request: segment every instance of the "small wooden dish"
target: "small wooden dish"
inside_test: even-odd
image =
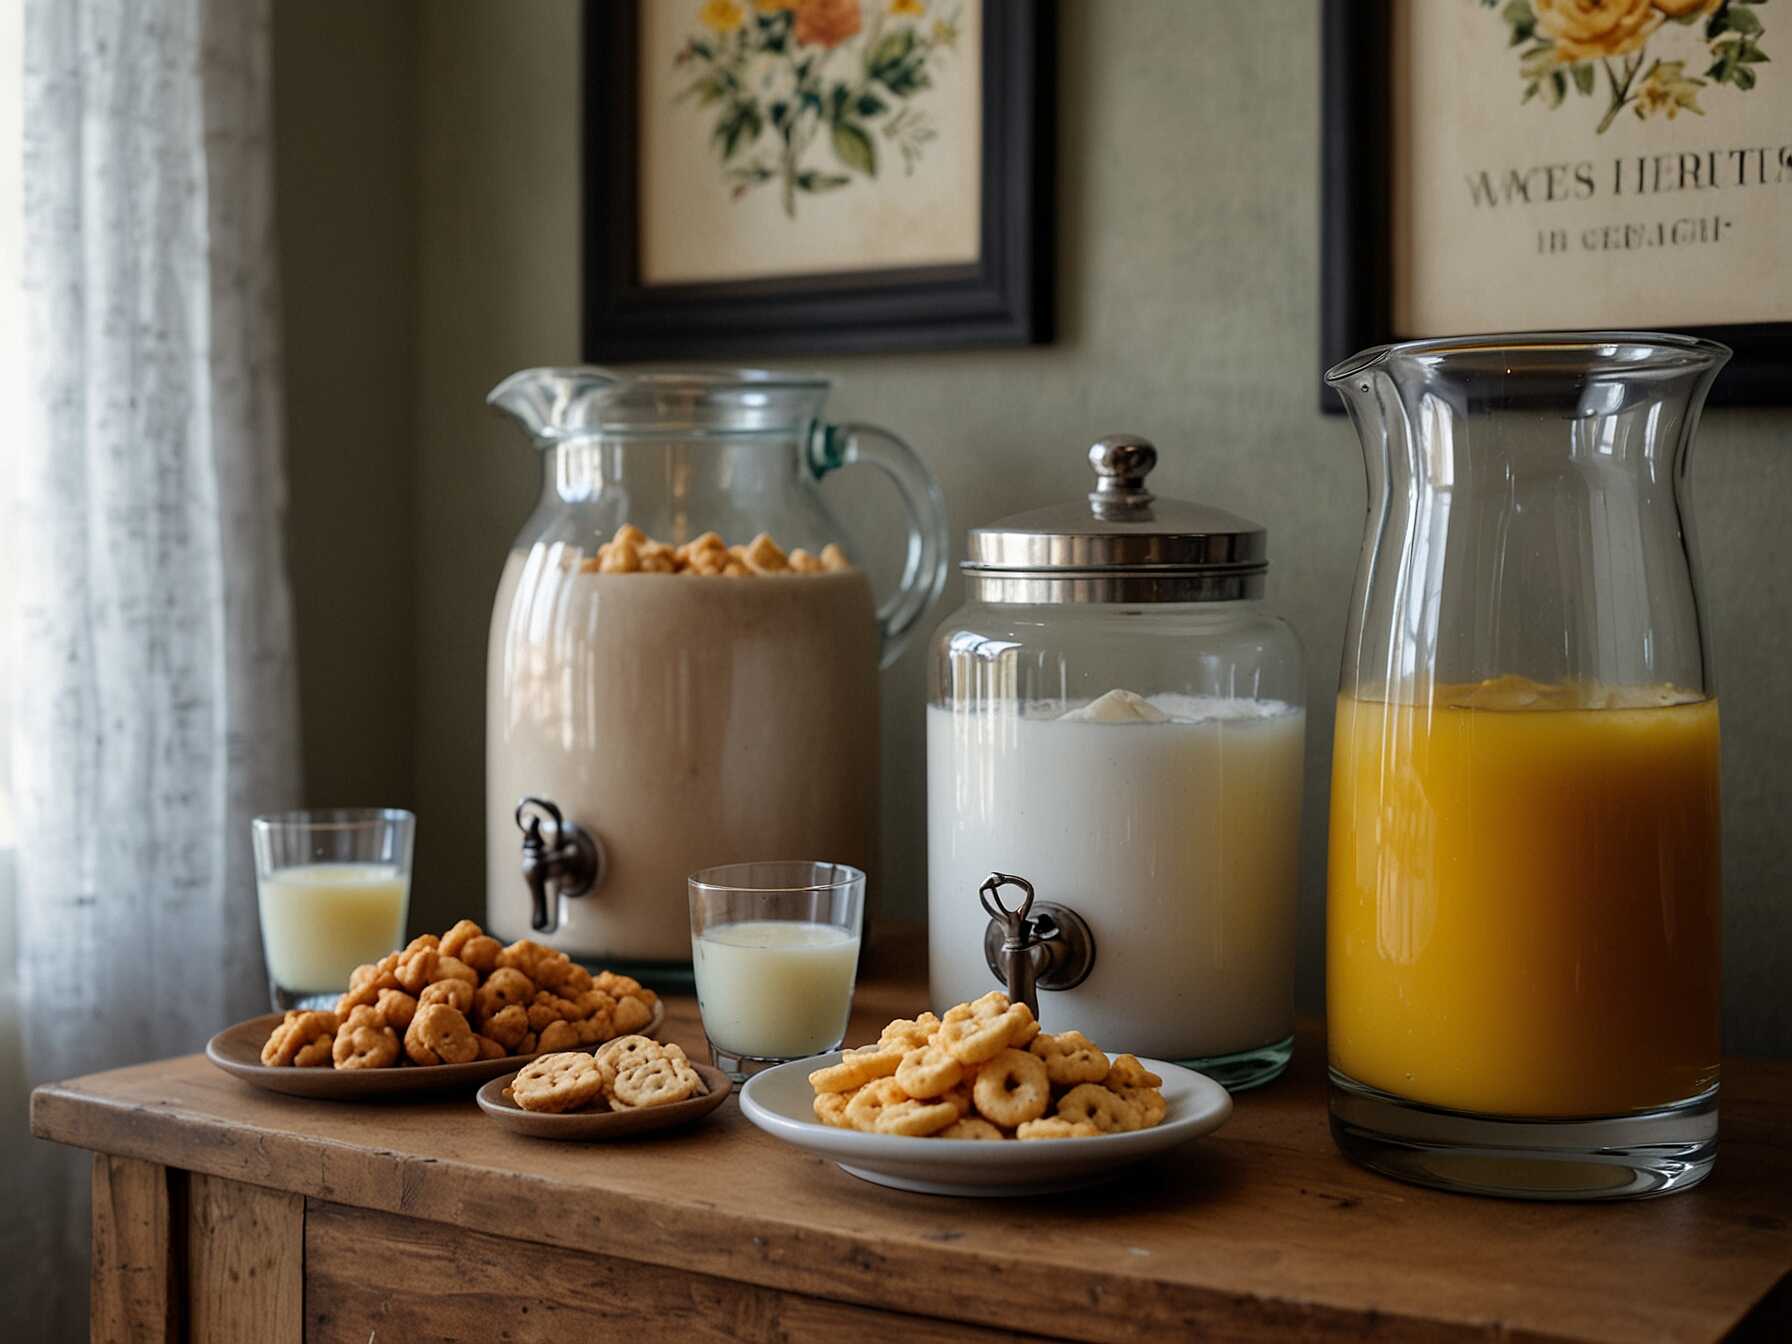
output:
[[[499,1076],[513,1074],[537,1055],[515,1056],[456,1064],[421,1066],[407,1064],[375,1069],[344,1069],[263,1065],[259,1055],[271,1032],[284,1015],[273,1013],[252,1018],[221,1031],[209,1040],[204,1053],[212,1064],[249,1084],[283,1094],[329,1100],[358,1101],[377,1097],[416,1096],[468,1088]],[[655,1003],[653,1018],[636,1034],[654,1037],[665,1020],[665,1006],[663,1001]]]
[[[602,1141],[690,1124],[718,1108],[732,1091],[730,1076],[709,1065],[691,1062],[708,1089],[706,1094],[667,1105],[619,1111],[606,1109],[559,1113],[531,1112],[521,1108],[503,1094],[505,1088],[520,1069],[511,1069],[502,1077],[492,1079],[479,1089],[476,1100],[481,1109],[501,1126],[528,1137],[572,1141]]]

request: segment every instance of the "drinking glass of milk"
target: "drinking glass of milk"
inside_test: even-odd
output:
[[[688,879],[695,984],[703,1023],[714,1064],[740,1082],[763,1067],[836,1049],[843,1041],[851,1008],[863,918],[865,874],[854,866],[825,862],[783,861],[734,864],[700,870]]]
[[[282,1011],[297,1007],[329,1007],[346,988],[352,971],[403,945],[411,876],[415,816],[402,809],[334,809],[288,812],[254,818],[252,823],[262,937],[274,1008]]]

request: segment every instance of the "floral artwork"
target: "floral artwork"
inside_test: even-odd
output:
[[[1520,47],[1518,71],[1524,83],[1521,103],[1541,96],[1551,108],[1561,107],[1571,90],[1604,106],[1596,131],[1603,134],[1627,108],[1640,120],[1674,119],[1682,112],[1704,115],[1699,99],[1725,87],[1743,93],[1756,87],[1759,66],[1770,61],[1760,44],[1764,29],[1761,13],[1769,0],[1505,0],[1478,0],[1485,8],[1497,7],[1509,30],[1509,46]]]
[[[924,104],[932,72],[953,53],[958,37],[958,14],[928,0],[705,0],[697,16],[705,31],[687,38],[673,63],[692,78],[677,96],[716,109],[711,139],[734,200],[763,187],[779,191],[785,214],[794,219],[802,196],[837,191],[878,176],[894,160],[912,175],[939,133]]]

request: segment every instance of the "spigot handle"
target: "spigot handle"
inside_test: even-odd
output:
[[[985,961],[1012,1001],[1024,1003],[1037,1018],[1039,1010],[1037,994],[1040,989],[1059,991],[1079,986],[1092,971],[1095,957],[1095,936],[1086,921],[1071,908],[1054,902],[1036,902],[1033,884],[1022,876],[994,872],[979,887],[979,900],[990,919],[984,937]],[[1017,909],[1006,907],[999,894],[1004,885],[1019,887],[1025,895]]]
[[[605,852],[596,837],[575,822],[565,820],[558,806],[550,799],[528,796],[520,800],[515,811],[516,824],[523,831],[521,873],[530,890],[532,903],[531,927],[538,932],[553,933],[558,927],[559,898],[576,898],[592,892],[602,881],[607,867]],[[552,830],[544,835],[544,823]],[[550,888],[555,899],[550,903]]]

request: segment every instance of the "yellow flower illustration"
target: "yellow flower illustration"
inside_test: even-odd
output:
[[[926,8],[925,0],[890,0],[889,13],[893,16],[915,18],[920,18],[925,14]]]
[[[700,21],[715,31],[726,33],[736,31],[745,20],[746,14],[742,5],[736,0],[706,0],[699,13]]]
[[[1631,108],[1639,120],[1675,120],[1682,109],[1703,116],[1699,100],[1705,90],[1729,87],[1746,94],[1771,75],[1770,55],[1763,49],[1765,0],[1508,0],[1498,12],[1517,57],[1517,72],[1523,83],[1520,105],[1539,100],[1551,110],[1577,96],[1604,108],[1594,133],[1604,134],[1624,109]],[[1478,0],[1481,8],[1493,9],[1500,0]]]
[[[1537,32],[1554,42],[1557,61],[1567,64],[1627,54],[1641,49],[1665,17],[1654,0],[1533,0]]]
[[[1634,109],[1638,119],[1645,119],[1661,111],[1671,121],[1682,108],[1703,116],[1703,110],[1697,104],[1698,91],[1705,86],[1703,80],[1687,78],[1684,73],[1684,61],[1666,62],[1657,61],[1649,70],[1636,94]]]
[[[861,27],[860,0],[798,0],[794,25],[794,36],[798,42],[832,49],[859,33]]]

